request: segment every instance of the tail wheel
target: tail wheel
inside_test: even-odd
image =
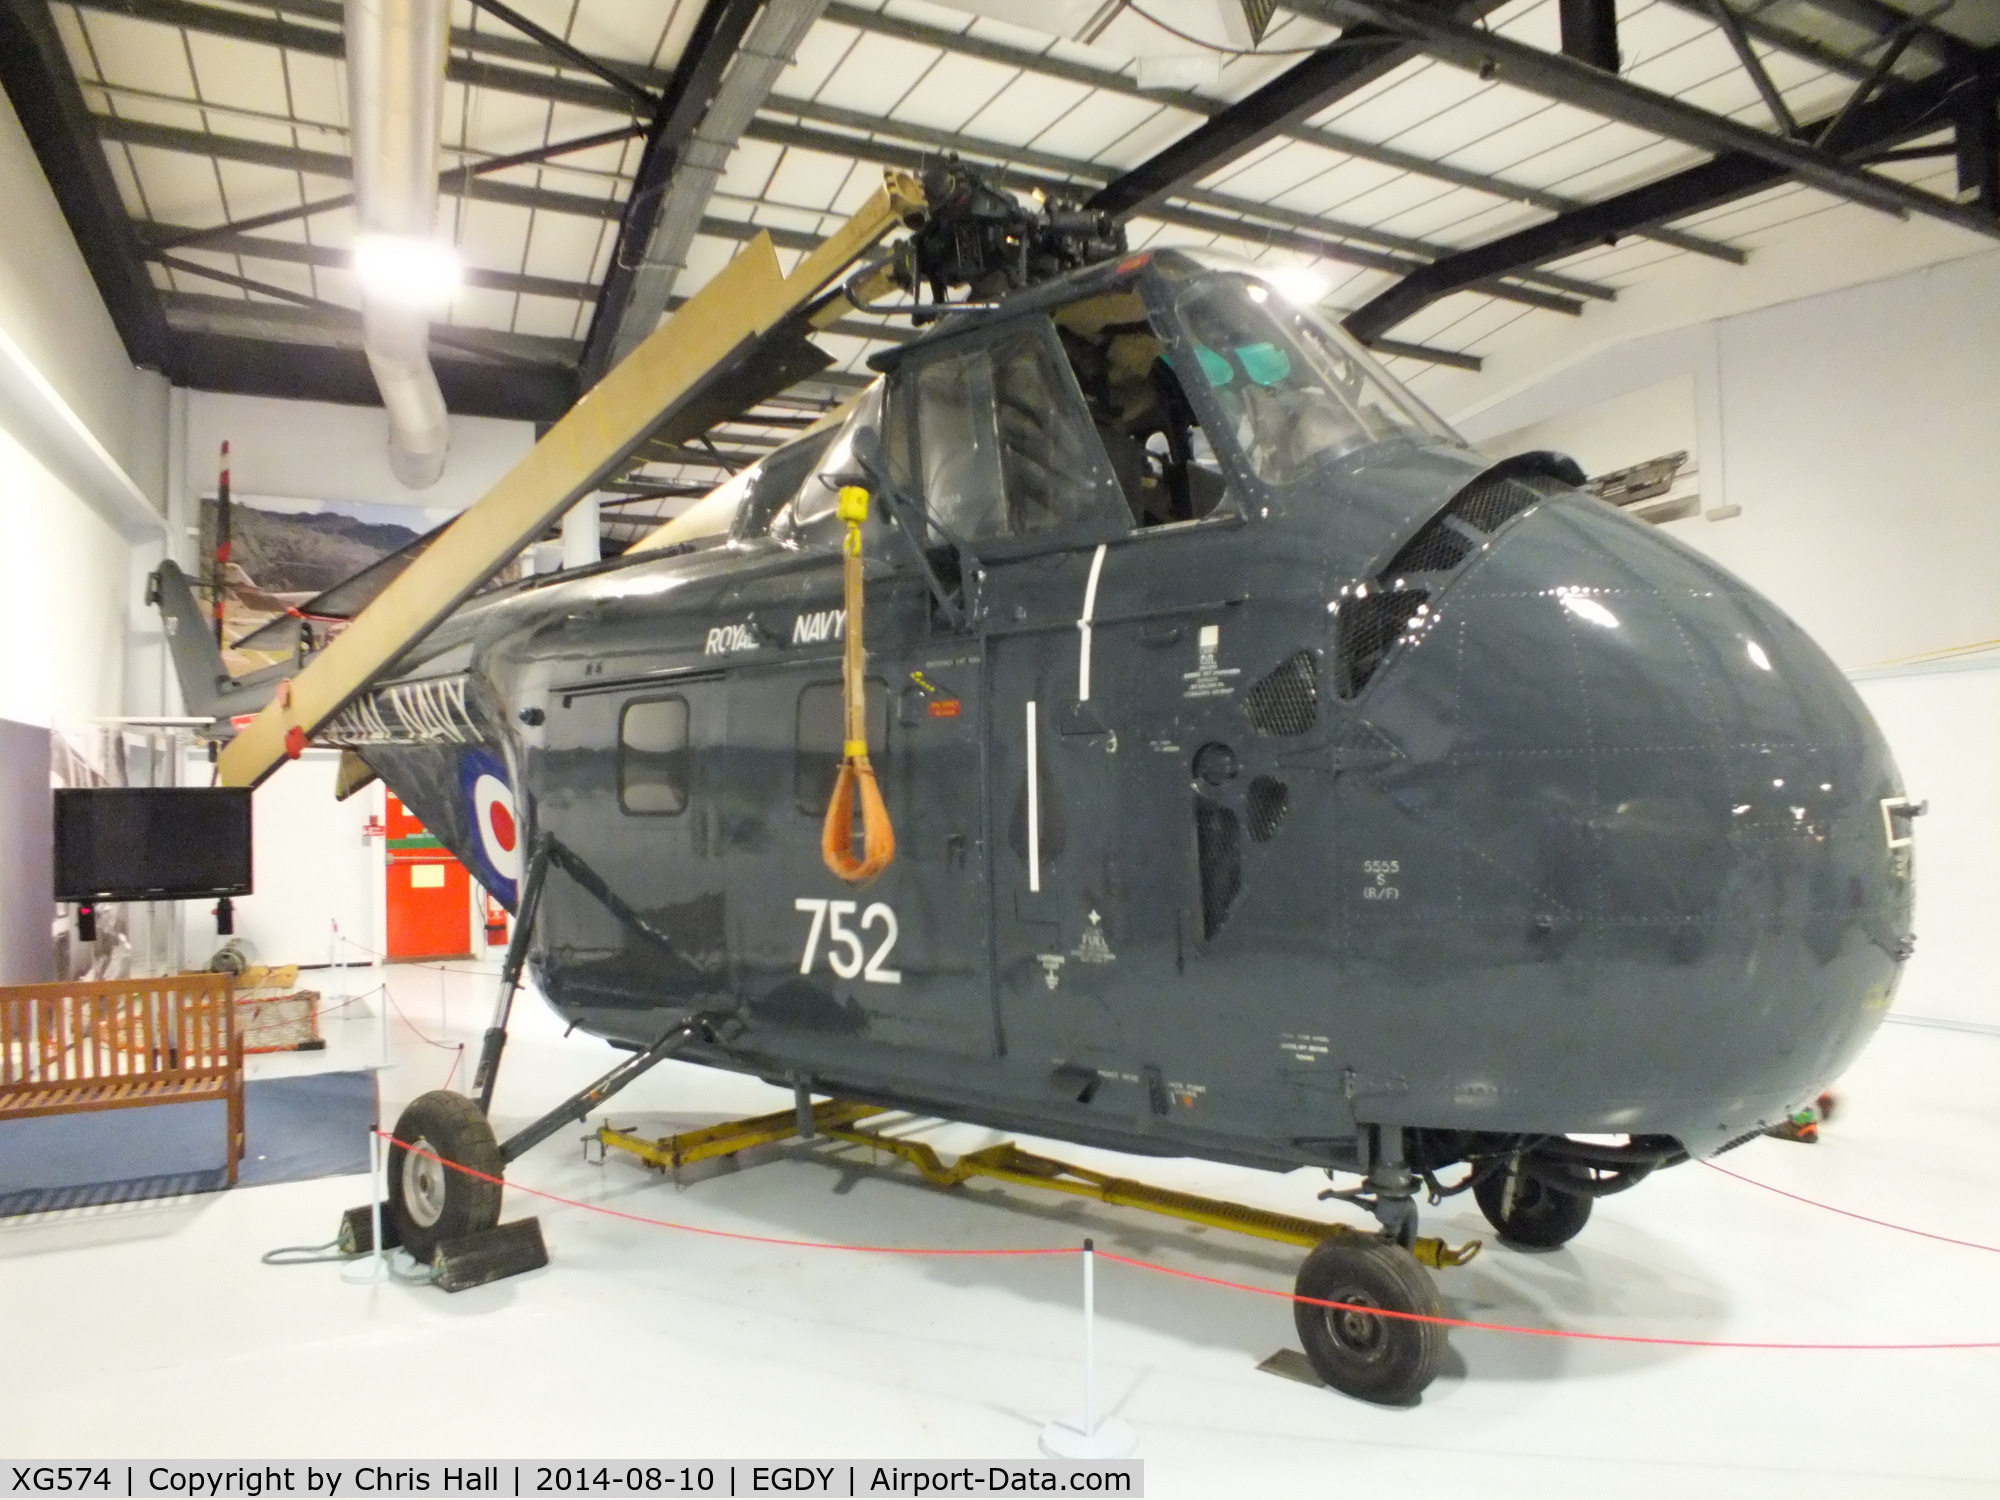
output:
[[[1407,1405],[1416,1401],[1438,1373],[1447,1347],[1446,1330],[1441,1324],[1380,1315],[1366,1310],[1443,1317],[1443,1308],[1429,1275],[1409,1251],[1391,1241],[1368,1236],[1344,1235],[1325,1240],[1308,1255],[1295,1283],[1298,1295],[1346,1305],[1338,1309],[1302,1302],[1295,1304],[1296,1325],[1306,1354],[1316,1373],[1331,1387],[1355,1398],[1386,1405]]]
[[[447,1091],[432,1091],[416,1098],[399,1117],[388,1159],[388,1207],[400,1235],[400,1244],[420,1261],[429,1261],[439,1243],[494,1228],[499,1218],[505,1164],[489,1122],[469,1098]],[[483,1177],[456,1170],[447,1163],[470,1169]]]
[[[1582,1230],[1591,1215],[1593,1200],[1588,1195],[1564,1193],[1511,1165],[1507,1170],[1491,1173],[1475,1183],[1473,1192],[1479,1207],[1504,1242],[1522,1248],[1549,1249],[1560,1247]]]

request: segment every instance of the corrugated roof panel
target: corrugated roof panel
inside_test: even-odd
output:
[[[1103,161],[1121,169],[1134,166],[1194,128],[1200,121],[1183,111],[1166,109],[1153,102],[1103,90],[1093,90],[1027,144],[1077,159]]]
[[[780,145],[742,138],[732,151],[719,181],[718,192],[750,199],[761,198],[786,149]]]
[[[344,65],[334,59],[288,50],[281,54],[287,76],[293,112],[302,119],[344,126],[347,122],[347,107]]]
[[[663,68],[672,68],[701,13],[699,0],[618,0],[612,5],[575,4],[573,0],[560,0],[544,6],[552,20],[523,7],[524,11],[594,56],[632,61]]]
[[[280,55],[268,46],[189,30],[185,35],[199,96],[206,100],[284,115],[291,112]]]
[[[1592,202],[1692,166],[1706,159],[1706,154],[1675,141],[1664,141],[1654,138],[1621,153],[1588,153],[1578,148],[1573,159],[1581,164],[1577,170],[1552,176],[1550,185],[1566,195]],[[1551,153],[1550,168],[1563,165],[1560,153]],[[1587,161],[1589,155],[1598,155],[1601,160]]]
[[[128,147],[143,197],[155,219],[176,224],[208,224],[221,222],[225,216],[212,160],[146,146]]]
[[[450,307],[449,320],[451,326],[512,331],[515,312],[516,294],[485,288],[466,286],[456,295]]]
[[[474,199],[443,199],[446,214],[441,215],[452,227],[461,258],[468,267],[513,271],[522,269],[529,250],[531,221],[538,235],[550,235],[552,225],[582,226],[584,222],[570,216],[534,215],[522,207]],[[570,271],[566,265],[558,269],[535,268],[535,274],[564,275]]]
[[[214,168],[220,181],[225,213],[230,219],[296,206],[302,202],[297,173],[277,168],[239,162],[217,161]]]
[[[606,225],[571,215],[536,213],[522,253],[507,262],[509,268],[516,266],[526,274],[579,281],[587,279],[587,270],[596,254]],[[524,218],[524,211],[514,210]]]
[[[1398,66],[1381,78],[1350,93],[1309,119],[1310,123],[1379,141],[1459,102],[1484,85],[1474,75],[1420,56]]]
[[[831,206],[854,167],[852,159],[801,148],[787,149],[764,191],[763,197],[771,204],[813,210],[813,216],[803,219],[771,210],[769,215],[757,214],[757,221],[817,233],[820,227],[817,214]]]
[[[944,55],[937,49],[878,34],[862,34],[836,71],[810,97],[826,103],[882,114],[890,110]],[[787,85],[786,93],[796,92]]]
[[[525,293],[519,295],[511,329],[519,333],[566,339],[576,336],[579,312],[585,305],[571,299],[560,299]]]
[[[1279,137],[1266,142],[1200,179],[1202,187],[1253,203],[1269,202],[1339,165],[1342,158],[1324,148]]]
[[[71,58],[81,71],[115,83],[145,88],[182,97],[194,95],[193,78],[179,31],[173,28],[92,9],[80,15],[90,54],[84,59]]]
[[[1452,71],[1470,87],[1449,91],[1456,97],[1400,129],[1384,134],[1376,113],[1349,120],[1350,128],[1365,129],[1369,136],[1416,155],[1436,158],[1461,149],[1468,143],[1488,141],[1502,132],[1521,132],[1524,139],[1538,129],[1544,139],[1565,126],[1548,101],[1526,91],[1496,83],[1481,83],[1474,74]],[[1418,102],[1415,96],[1434,92],[1433,88],[1410,89],[1409,112],[1414,115]],[[1572,134],[1577,126],[1571,121],[1567,127]]]
[[[1002,90],[964,125],[962,133],[982,140],[1016,146],[1027,146],[1093,91],[1078,83],[1025,72]]]
[[[1465,248],[1523,229],[1548,217],[1545,211],[1515,201],[1497,200],[1492,196],[1466,189],[1451,188],[1430,201],[1378,222],[1376,227],[1428,240],[1441,246]]]
[[[1020,71],[980,59],[942,52],[932,67],[895,106],[894,115],[898,118],[944,130],[958,131],[1016,77]]]
[[[793,60],[780,74],[773,92],[797,97],[815,98],[860,39],[862,33],[847,26],[821,19],[810,28],[794,52]]]

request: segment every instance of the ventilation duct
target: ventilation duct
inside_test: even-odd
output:
[[[406,487],[423,488],[435,483],[443,471],[448,441],[447,411],[429,356],[429,318],[439,301],[439,267],[448,255],[435,239],[440,126],[449,19],[446,0],[345,0],[345,27],[353,167],[358,224],[357,263],[362,289],[365,352],[389,418],[391,470]]]

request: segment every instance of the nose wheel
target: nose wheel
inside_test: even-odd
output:
[[[1296,1293],[1318,1301],[1295,1303],[1296,1327],[1309,1363],[1327,1386],[1353,1397],[1385,1406],[1414,1404],[1438,1373],[1447,1348],[1445,1326],[1393,1313],[1442,1318],[1442,1305],[1428,1273],[1409,1250],[1389,1239],[1346,1233],[1326,1240],[1313,1250],[1298,1273]],[[1317,1302],[1339,1303],[1340,1307],[1320,1306]]]
[[[1583,1229],[1591,1214],[1593,1200],[1589,1195],[1566,1193],[1529,1174],[1517,1159],[1501,1170],[1479,1179],[1472,1188],[1479,1208],[1504,1242],[1517,1248],[1554,1249],[1568,1242]]]

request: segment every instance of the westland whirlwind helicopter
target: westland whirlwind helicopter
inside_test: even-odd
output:
[[[223,749],[223,781],[252,785],[309,742],[349,748],[519,915],[473,1098],[433,1092],[408,1106],[396,1135],[489,1176],[669,1054],[820,1094],[1128,1152],[1354,1175],[1380,1232],[1326,1238],[1299,1275],[1298,1330],[1326,1383],[1372,1401],[1414,1400],[1441,1366],[1444,1329],[1365,1310],[1438,1315],[1441,1301],[1416,1257],[1417,1195],[1469,1192],[1506,1242],[1552,1248],[1582,1230],[1595,1199],[1760,1133],[1846,1068],[1882,1018],[1911,942],[1910,808],[1882,736],[1836,667],[1784,613],[1711,561],[1586,493],[1576,464],[1550,452],[1485,459],[1341,333],[1254,271],[1178,250],[1128,254],[1110,221],[1017,202],[954,162],[891,185],[816,261],[781,279],[767,245],[749,250],[570,413],[499,488],[437,539]],[[880,381],[618,559],[471,595],[496,567],[656,430],[697,431],[796,376],[808,334],[868,297],[864,281],[932,291],[920,337],[876,359]],[[522,965],[560,1015],[632,1056],[504,1144],[484,1118]],[[396,1148],[389,1211],[414,1253],[497,1222],[501,1188]],[[169,564],[158,579],[193,712],[234,709],[184,578]],[[886,265],[835,281],[897,222],[913,229]]]

